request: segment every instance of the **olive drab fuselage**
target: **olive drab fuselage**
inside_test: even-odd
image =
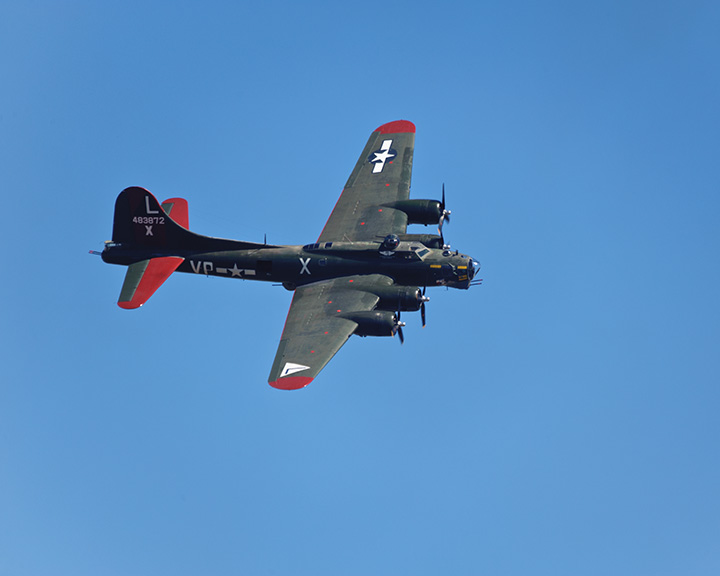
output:
[[[393,279],[396,285],[413,286],[447,286],[457,288],[468,288],[476,270],[476,264],[469,256],[447,249],[430,249],[419,243],[402,242],[391,252],[381,250],[381,243],[328,243],[301,246],[283,246],[261,247],[248,250],[228,250],[208,252],[193,252],[175,251],[164,255],[180,256],[185,260],[175,271],[195,274],[280,283],[292,290],[301,285],[340,276],[383,274]],[[131,264],[132,254],[124,253],[122,245],[107,246],[104,256],[105,262]]]

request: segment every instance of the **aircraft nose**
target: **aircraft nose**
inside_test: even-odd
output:
[[[475,260],[471,258],[469,260],[468,272],[469,280],[473,280],[473,279],[480,267],[480,263]]]

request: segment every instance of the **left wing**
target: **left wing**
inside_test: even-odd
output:
[[[407,227],[407,216],[404,212],[382,205],[408,199],[411,179],[415,132],[415,127],[412,122],[401,120],[382,125],[372,133],[346,184],[344,189],[318,240],[319,243],[330,241],[379,241],[389,234],[405,234]]]
[[[269,378],[270,386],[286,390],[298,389],[308,385],[344,344],[357,328],[358,324],[352,320],[342,317],[343,313],[372,311],[379,300],[378,296],[362,289],[354,289],[353,284],[367,288],[369,282],[388,285],[392,283],[391,279],[382,275],[354,276],[337,278],[305,285],[296,288]]]

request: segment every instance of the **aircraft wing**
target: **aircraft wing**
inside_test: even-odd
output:
[[[351,174],[340,197],[317,242],[338,241],[381,241],[387,234],[405,234],[407,227],[407,215],[398,210],[382,206],[386,203],[409,199],[415,131],[414,123],[401,120],[382,125],[372,133]]]
[[[363,289],[375,284],[391,285],[393,280],[383,275],[341,277],[309,284],[296,288],[269,378],[270,386],[286,390],[306,387],[345,343],[357,327],[356,322],[343,317],[342,313],[372,311],[379,300],[378,296]]]

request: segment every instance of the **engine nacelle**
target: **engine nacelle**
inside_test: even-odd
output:
[[[414,199],[412,200],[403,200],[385,204],[384,206],[402,211],[408,216],[408,224],[422,224],[427,225],[439,223],[443,213],[443,207],[441,201],[433,200]]]
[[[372,292],[379,296],[380,300],[377,305],[378,309],[397,311],[416,311],[420,309],[423,299],[421,289],[417,287],[400,286],[390,285],[392,286],[373,287]]]
[[[408,242],[418,242],[429,248],[443,249],[443,238],[436,234],[401,234],[399,237],[401,241]]]
[[[353,333],[359,336],[392,336],[396,333],[398,326],[397,316],[392,312],[378,310],[368,311],[351,312],[339,315],[343,317],[359,324]]]

